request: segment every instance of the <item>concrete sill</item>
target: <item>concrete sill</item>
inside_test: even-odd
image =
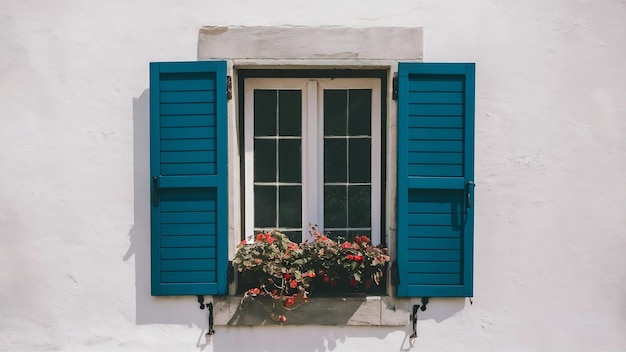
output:
[[[266,297],[242,300],[239,296],[213,297],[215,325],[243,326],[278,325],[278,316],[283,315],[287,318],[283,325],[338,325],[361,326],[403,326],[409,323],[409,300],[385,296],[339,297],[311,297],[308,301],[291,310],[286,309],[277,301],[272,300]]]

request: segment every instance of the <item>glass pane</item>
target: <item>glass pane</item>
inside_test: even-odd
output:
[[[367,228],[371,227],[371,193],[370,186],[352,186],[348,186],[348,196],[349,210],[348,227],[356,228],[363,227]]]
[[[274,90],[254,90],[254,136],[276,136],[276,127],[277,92]]]
[[[284,140],[279,140],[279,182],[288,182],[297,183],[301,182],[301,140],[297,139],[288,139]]]
[[[302,241],[302,232],[300,231],[284,231],[286,232],[282,232],[289,238],[290,241],[297,243],[301,243]]]
[[[346,200],[347,202],[346,186],[324,186],[324,226],[327,228],[342,228],[346,227],[347,221],[347,209]]]
[[[272,229],[277,227],[276,218],[276,186],[254,186],[254,211],[255,216],[254,227],[268,228]]]
[[[346,241],[348,237],[348,233],[347,231],[337,230],[332,230],[327,233],[328,237],[336,241],[340,238],[341,242],[345,242]]]
[[[302,225],[302,193],[301,186],[280,186],[279,191],[279,227],[291,227],[300,228]]]
[[[347,120],[347,90],[324,90],[324,136],[346,136]]]
[[[346,139],[332,139],[324,138],[324,182],[347,182],[347,156]]]
[[[371,143],[369,138],[354,138],[349,140],[349,183],[369,183],[371,179]]]
[[[371,240],[371,231],[367,230],[350,230],[352,231],[348,231],[348,237],[347,237],[349,241],[353,241],[356,235],[357,236],[365,236]]]
[[[279,135],[284,136],[301,136],[301,123],[302,101],[302,93],[298,90],[291,91],[285,90],[281,90],[279,93]]]
[[[349,90],[349,106],[348,131],[351,136],[365,135],[367,136],[371,135],[371,90],[361,89]]]
[[[276,140],[259,139],[255,139],[254,144],[254,182],[276,182]]]

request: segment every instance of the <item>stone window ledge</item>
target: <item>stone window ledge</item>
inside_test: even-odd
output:
[[[215,325],[243,326],[278,325],[278,316],[283,315],[287,318],[284,325],[336,325],[359,326],[403,326],[409,324],[409,299],[402,299],[386,296],[340,297],[313,297],[294,309],[289,310],[284,308],[279,301],[274,301],[266,297],[258,298],[248,298],[242,301],[242,297],[235,296],[221,297],[214,296],[213,300]]]

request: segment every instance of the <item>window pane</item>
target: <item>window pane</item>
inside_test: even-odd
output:
[[[276,122],[277,98],[277,90],[254,90],[254,136],[275,136],[277,127]]]
[[[324,136],[345,136],[347,128],[347,90],[324,90]]]
[[[279,191],[279,227],[300,228],[302,225],[302,193],[301,186],[280,186]]]
[[[286,232],[282,232],[289,238],[290,241],[297,243],[301,243],[302,241],[302,232],[300,231],[284,231]]]
[[[301,123],[302,101],[302,93],[298,90],[288,91],[290,90],[281,90],[279,93],[279,135],[284,136],[301,136]]]
[[[346,227],[347,221],[347,207],[346,203],[347,199],[346,186],[330,186],[326,185],[324,188],[324,226],[327,228],[334,228],[332,227],[342,228]]]
[[[347,182],[347,156],[346,139],[334,139],[324,138],[324,182]]]
[[[349,182],[354,183],[369,183],[371,179],[371,143],[369,138],[354,138],[349,140]]]
[[[254,219],[255,217],[254,227],[261,228],[277,228],[276,217],[276,196],[277,186],[254,186]]]
[[[367,230],[350,230],[352,231],[348,231],[347,239],[350,241],[353,241],[356,236],[365,236],[371,240],[371,231]]]
[[[345,242],[348,238],[348,233],[347,231],[339,230],[332,230],[327,233],[328,237],[336,241],[341,238],[341,242]]]
[[[348,132],[350,136],[367,135],[371,135],[371,90],[361,89],[354,89],[349,91],[349,105]]]
[[[348,195],[349,211],[348,209],[349,216],[348,227],[355,228],[364,227],[369,228],[371,225],[371,186],[352,186],[348,186]]]
[[[287,139],[285,140],[279,140],[279,182],[288,182],[297,183],[301,182],[301,139]]]
[[[254,182],[276,182],[276,140],[259,139],[255,139],[254,144]]]

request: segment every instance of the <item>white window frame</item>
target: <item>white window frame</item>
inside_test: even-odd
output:
[[[310,224],[317,224],[320,230],[324,232],[323,215],[323,152],[321,148],[323,141],[323,104],[323,89],[372,89],[371,122],[371,137],[372,141],[371,160],[371,237],[373,244],[381,243],[381,215],[382,188],[381,171],[382,167],[381,122],[381,79],[375,78],[245,78],[244,83],[244,171],[245,182],[244,186],[245,204],[244,232],[249,240],[254,232],[254,185],[253,181],[254,167],[254,89],[290,89],[302,91],[302,195],[302,217],[303,241],[313,240],[307,230]],[[314,165],[309,169],[308,165]]]

